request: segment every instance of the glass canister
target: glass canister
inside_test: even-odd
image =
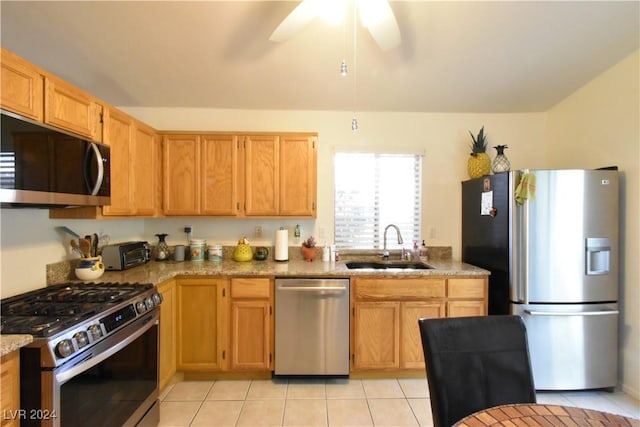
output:
[[[190,239],[190,257],[191,261],[204,261],[206,241],[203,239]]]
[[[221,261],[223,258],[223,250],[221,245],[209,245],[207,250],[208,254],[208,259],[211,261]]]

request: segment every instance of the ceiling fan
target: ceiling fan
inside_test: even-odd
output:
[[[280,23],[270,37],[271,41],[279,42],[287,40],[300,31],[316,18],[321,16],[330,21],[335,21],[346,14],[347,0],[302,0],[300,4]],[[393,12],[387,0],[353,0],[359,12],[362,25],[368,29],[374,39],[381,49],[388,50],[397,46],[401,43],[401,35]]]

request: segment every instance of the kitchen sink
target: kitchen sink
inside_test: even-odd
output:
[[[391,269],[414,270],[434,269],[431,266],[422,262],[398,261],[383,261],[379,262],[373,261],[351,261],[345,263],[348,269],[366,269],[387,270]]]

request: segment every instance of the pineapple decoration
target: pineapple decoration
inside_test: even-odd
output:
[[[473,142],[471,146],[472,151],[469,158],[467,167],[470,178],[475,178],[490,174],[491,172],[491,160],[486,151],[487,146],[486,137],[484,133],[484,125],[479,131],[477,136],[475,136],[469,131]]]

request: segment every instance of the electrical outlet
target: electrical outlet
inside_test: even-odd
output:
[[[193,232],[193,227],[191,226],[185,226],[184,229],[184,233],[185,233],[189,234]]]
[[[262,236],[262,226],[258,225],[254,227],[254,237],[259,238],[263,237]]]

